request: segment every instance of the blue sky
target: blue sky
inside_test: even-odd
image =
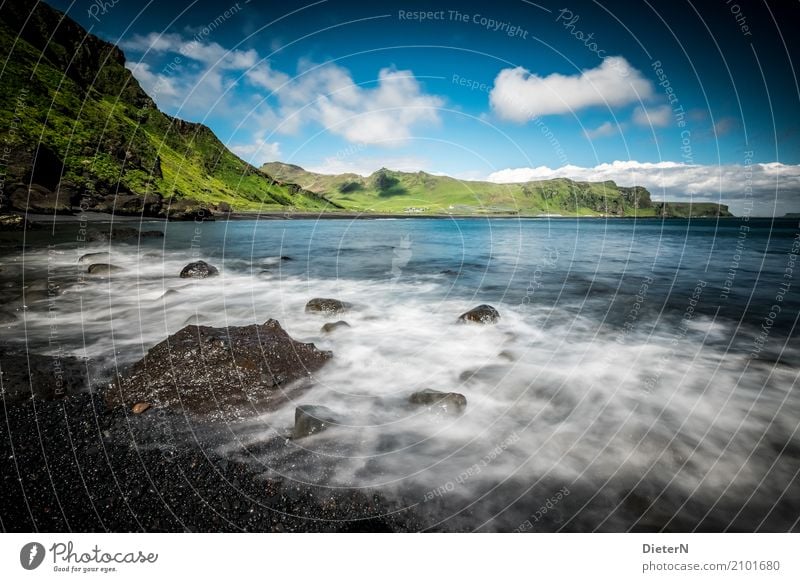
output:
[[[720,200],[742,210],[749,186],[759,215],[796,210],[800,180],[800,95],[791,62],[800,52],[792,29],[798,20],[796,3],[774,3],[770,11],[758,2],[651,3],[611,2],[534,3],[521,1],[439,3],[435,2],[259,2],[134,3],[120,0],[115,4],[53,2],[92,32],[122,46],[134,75],[166,113],[208,124],[229,147],[253,164],[279,159],[322,172],[369,172],[382,166],[501,181],[564,175],[581,179],[614,179],[623,184],[642,183],[657,197]]]

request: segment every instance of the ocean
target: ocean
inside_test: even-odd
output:
[[[1,239],[2,344],[23,345],[32,353],[86,357],[96,384],[102,387],[156,344],[188,324],[237,326],[277,319],[293,338],[333,352],[334,357],[315,377],[315,385],[288,406],[225,427],[214,453],[256,466],[263,474],[324,487],[374,490],[423,516],[424,528],[489,531],[752,530],[797,529],[800,512],[800,394],[796,386],[800,364],[797,321],[800,310],[800,226],[796,219],[419,219],[376,220],[271,219],[206,222],[141,222],[140,229],[164,231],[164,238],[84,243],[86,224],[66,222]],[[298,404],[323,404],[342,416],[343,424],[301,441],[287,440]],[[463,393],[468,403],[462,415],[439,415],[402,406],[411,392],[424,389]],[[110,252],[110,262],[125,270],[107,279],[89,275],[77,259],[89,252]],[[303,311],[307,300],[325,296],[353,303],[353,310],[330,319]],[[501,313],[497,325],[457,325],[458,315],[480,304],[492,305]],[[178,278],[183,265],[200,258],[219,268],[220,277],[196,280]],[[321,324],[342,319],[351,327],[323,334]]]

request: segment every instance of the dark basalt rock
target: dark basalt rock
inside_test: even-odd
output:
[[[332,352],[319,350],[313,345],[293,340],[275,319],[260,325],[222,328],[188,325],[152,348],[143,359],[132,366],[129,373],[110,388],[107,399],[110,405],[132,405],[144,401],[158,407],[172,407],[196,414],[214,413],[214,418],[235,418],[269,410],[286,400],[303,387],[301,382],[291,386],[295,381],[308,378],[332,357]]]
[[[439,412],[454,414],[461,414],[466,407],[467,403],[466,397],[460,393],[450,392],[447,393],[430,389],[415,392],[410,395],[409,400],[410,404],[422,405],[430,407]]]
[[[352,304],[335,299],[325,298],[313,298],[305,305],[305,312],[310,313],[323,313],[329,315],[337,314],[345,312],[351,308]]]
[[[110,261],[111,257],[110,253],[106,252],[95,252],[82,255],[78,260],[78,264],[88,264],[100,262],[106,262]]]
[[[17,214],[5,214],[0,216],[0,230],[13,231],[17,231],[28,230],[32,228],[33,224],[21,215]]]
[[[467,323],[467,322],[483,324],[494,324],[498,322],[500,318],[499,312],[493,307],[489,305],[484,304],[476,307],[461,315],[458,319],[458,323]]]
[[[87,272],[92,275],[107,276],[115,273],[119,273],[124,271],[124,269],[118,266],[112,264],[104,263],[99,263],[97,264],[93,264],[89,266]]]
[[[341,328],[350,328],[351,326],[345,321],[339,321],[326,323],[321,327],[321,332],[326,333],[331,333]]]
[[[89,229],[86,238],[88,242],[103,242],[135,239],[142,238],[164,238],[164,232],[155,230],[141,231],[135,228],[122,226],[113,226],[110,230],[105,230]]]
[[[323,431],[333,425],[333,426],[342,424],[342,420],[334,411],[327,407],[319,405],[301,405],[296,408],[295,413],[295,422],[292,437],[294,439],[298,439],[313,435]]]
[[[2,377],[2,388],[6,402],[17,402],[27,400],[32,397],[44,400],[51,400],[65,397],[87,390],[86,361],[70,356],[50,356],[28,353],[23,350],[8,350],[0,347],[0,373]]]
[[[182,270],[180,274],[180,278],[205,278],[219,275],[217,268],[201,260],[187,264]]]

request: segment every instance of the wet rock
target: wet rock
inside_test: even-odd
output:
[[[341,320],[336,322],[329,322],[324,324],[321,329],[321,332],[326,333],[331,333],[341,328],[348,328],[352,327],[345,321]]]
[[[180,273],[180,278],[205,278],[219,275],[218,269],[212,265],[209,264],[201,260],[187,264]]]
[[[460,393],[450,392],[445,392],[429,389],[415,392],[410,395],[409,400],[411,404],[427,406],[438,411],[451,414],[461,414],[466,407],[467,403],[466,397]]]
[[[141,231],[135,228],[123,226],[113,226],[107,230],[101,230],[92,228],[88,230],[86,240],[89,242],[104,242],[136,239],[145,238],[164,238],[164,232],[155,230]]]
[[[22,350],[0,348],[0,375],[2,375],[2,388],[6,401],[15,402],[26,400],[32,397],[45,400],[51,400],[65,397],[87,390],[86,361],[70,356],[50,356],[28,353]]]
[[[336,299],[324,298],[313,298],[305,305],[305,312],[310,313],[321,313],[329,315],[342,313],[348,311],[353,305]]]
[[[33,224],[21,215],[17,214],[5,214],[0,216],[0,231],[4,230],[9,231],[17,231],[28,230],[32,228]]]
[[[119,273],[124,271],[124,269],[118,266],[112,264],[106,263],[97,263],[89,266],[87,271],[89,274],[101,276],[108,276],[115,273]]]
[[[499,352],[497,358],[505,360],[511,362],[516,361],[517,358],[513,352],[509,350],[501,350],[503,351]]]
[[[106,252],[94,252],[82,255],[78,260],[78,264],[87,264],[105,262],[110,262],[111,257],[110,253]]]
[[[146,402],[139,402],[134,404],[131,410],[132,410],[133,414],[141,414],[151,408],[150,403]]]
[[[20,211],[33,213],[50,214],[72,214],[72,208],[68,197],[60,195],[49,188],[40,184],[35,183],[29,186],[25,185],[20,185],[13,190],[10,197],[11,206]]]
[[[499,312],[493,307],[489,305],[483,304],[472,309],[459,316],[458,321],[460,323],[465,323],[469,322],[483,324],[494,324],[498,322],[500,318]]]
[[[314,345],[293,340],[275,319],[260,325],[222,328],[188,325],[152,348],[143,359],[132,366],[128,375],[120,379],[108,390],[107,401],[111,406],[124,405],[129,406],[144,401],[160,407],[171,407],[195,414],[213,414],[214,418],[237,418],[272,408],[285,401],[305,386],[297,380],[307,379],[333,356],[331,352],[318,350]]]
[[[294,439],[300,439],[323,431],[333,425],[333,426],[342,424],[342,420],[334,411],[327,407],[319,405],[301,405],[296,408],[295,413],[295,422],[292,437]]]

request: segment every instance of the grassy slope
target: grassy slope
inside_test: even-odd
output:
[[[524,215],[553,214],[587,216],[603,215],[648,217],[659,216],[664,212],[669,216],[715,216],[721,210],[717,204],[695,204],[669,203],[665,205],[651,202],[649,192],[643,188],[623,188],[610,181],[598,183],[578,182],[567,179],[557,179],[514,184],[498,184],[487,182],[457,180],[446,176],[435,176],[424,172],[410,173],[381,170],[365,178],[355,174],[325,175],[308,172],[297,166],[273,162],[261,167],[267,172],[281,179],[292,181],[307,189],[318,193],[348,209],[369,212],[404,213],[411,208],[422,209],[426,213],[480,214],[517,213]],[[722,215],[727,214],[727,208],[722,208]]]
[[[321,209],[329,206],[320,197],[301,191],[294,185],[279,182],[233,155],[206,126],[179,121],[160,112],[124,66],[124,58],[118,49],[90,35],[72,21],[45,5],[38,6],[23,30],[19,16],[32,10],[32,2],[19,1],[5,6],[0,14],[0,63],[6,65],[0,77],[0,129],[14,155],[7,169],[6,183],[28,181],[36,143],[46,145],[64,164],[62,185],[76,196],[122,193],[157,194],[165,198],[188,199],[212,206],[224,202],[237,210],[276,209]],[[55,29],[54,41],[45,41]]]

